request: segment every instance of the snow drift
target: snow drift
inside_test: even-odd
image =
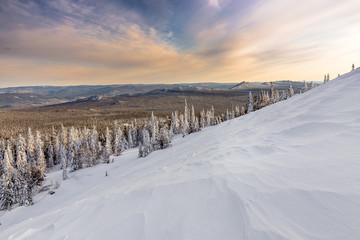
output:
[[[359,239],[360,232],[360,68],[352,72],[305,93],[247,115],[175,140],[172,148],[154,152],[145,159],[139,159],[135,150],[126,152],[115,160],[114,164],[102,165],[73,173],[68,180],[64,181],[54,195],[43,193],[35,197],[35,205],[28,207],[19,207],[9,212],[0,212],[0,239],[149,239],[249,239],[253,240],[272,239]],[[48,182],[61,178],[60,171],[48,174]]]

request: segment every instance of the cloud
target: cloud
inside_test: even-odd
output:
[[[61,0],[43,5],[30,1],[24,5],[16,0],[6,0],[0,8],[0,21],[11,20],[0,26],[0,61],[5,64],[0,67],[1,84],[7,79],[12,79],[28,85],[28,78],[35,84],[49,80],[57,84],[68,84],[144,82],[179,82],[220,81],[235,82],[244,80],[249,81],[272,81],[280,79],[307,80],[316,80],[329,71],[333,76],[344,70],[339,62],[350,64],[360,57],[360,17],[357,10],[360,9],[360,2],[353,0],[336,1],[320,0],[315,2],[309,0],[299,1],[263,0],[249,2],[244,0],[224,0],[220,2],[204,0],[174,2],[163,0],[140,1],[138,5],[131,1],[118,3],[106,2],[100,6],[98,2]],[[163,8],[155,10],[158,2]]]
[[[213,7],[219,8],[219,0],[208,0],[208,4]]]

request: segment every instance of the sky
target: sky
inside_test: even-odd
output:
[[[331,78],[348,71],[354,63],[356,67],[360,65],[360,0],[166,0],[79,0],[75,1],[65,0],[52,1],[34,0],[0,0],[0,87],[47,85],[96,85],[101,84],[223,82],[294,80],[295,81],[322,81],[325,74],[329,73]]]

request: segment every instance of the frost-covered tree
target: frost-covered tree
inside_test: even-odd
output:
[[[27,158],[28,162],[32,165],[34,164],[34,156],[35,142],[34,137],[32,133],[31,128],[28,128],[27,135],[26,150],[27,154]]]
[[[119,156],[121,152],[122,150],[123,152],[122,146],[121,139],[122,141],[123,134],[121,128],[118,124],[116,120],[114,122],[114,133],[113,148],[113,152],[115,156]]]
[[[188,108],[186,98],[185,101],[185,105],[184,110],[183,121],[182,132],[183,136],[187,135],[189,132],[190,127],[189,122],[190,117],[189,114],[190,112]]]
[[[68,136],[68,140],[67,141],[68,145],[67,152],[67,162],[66,166],[67,166],[70,172],[77,170],[75,168],[75,143],[76,139],[75,135],[75,131],[74,127],[71,127],[67,136]]]
[[[110,155],[112,155],[112,149],[111,144],[112,140],[109,128],[107,126],[106,128],[105,141],[105,145],[103,151],[104,155],[103,153],[103,160],[107,163],[111,162],[110,161]]]
[[[99,162],[101,146],[99,143],[99,139],[97,130],[95,125],[93,125],[93,127],[91,131],[90,138],[90,150],[92,154],[92,165],[97,165]]]
[[[139,157],[145,157],[149,155],[152,150],[149,133],[145,128],[143,128],[142,133],[143,138],[139,148]]]
[[[169,130],[165,127],[161,129],[160,134],[160,143],[161,149],[164,149],[169,147],[170,145],[171,140],[169,134]]]
[[[314,82],[311,82],[310,85],[310,89],[316,88],[315,87],[315,86]]]
[[[245,109],[242,105],[240,112],[241,117],[243,115],[245,115]]]
[[[250,90],[247,104],[247,113],[253,112],[254,104],[254,102],[251,91]]]
[[[39,131],[36,131],[35,140],[35,164],[36,168],[38,171],[38,181],[41,182],[43,181],[46,175],[46,162],[44,154],[42,147],[43,145]]]
[[[180,129],[180,122],[178,116],[178,111],[174,111],[176,112],[172,113],[171,120],[171,126],[173,134],[179,134],[181,132]]]
[[[303,91],[305,91],[303,92],[308,91],[308,86],[306,82],[304,80],[304,86]]]
[[[16,199],[15,200],[14,183],[13,178],[15,174],[15,170],[13,167],[13,163],[12,152],[8,150],[11,148],[8,146],[4,153],[3,166],[4,164],[4,172],[2,176],[0,190],[0,209],[3,210],[10,210],[12,205],[15,203]]]
[[[153,112],[152,111],[151,120],[151,130],[150,135],[151,133],[150,141],[152,150],[155,150],[153,151],[160,149],[160,138],[159,127],[157,119],[154,116]]]
[[[54,165],[56,165],[61,164],[60,153],[60,133],[58,133],[55,139],[54,152]]]
[[[26,143],[24,138],[19,134],[16,144],[16,157],[17,176],[20,187],[18,187],[19,195],[19,200],[18,198],[19,205],[23,206],[21,205],[27,206],[32,204],[32,194],[31,181],[32,181],[30,173],[30,169],[27,160],[26,147]]]
[[[270,103],[272,104],[276,102],[276,98],[275,94],[276,94],[274,86],[272,82],[271,81],[270,92]]]
[[[46,160],[47,166],[48,168],[52,168],[54,165],[54,148],[51,142],[50,141],[47,149],[47,162]]]
[[[134,147],[132,134],[131,133],[131,128],[128,129],[128,135],[127,133],[128,139],[127,143],[128,141],[128,148],[133,148]]]
[[[288,96],[290,97],[294,96],[294,91],[291,83],[290,83],[288,92]]]
[[[61,161],[62,173],[63,180],[69,179],[68,178],[68,164],[67,153],[65,148],[63,144],[61,144],[60,149],[60,157]]]

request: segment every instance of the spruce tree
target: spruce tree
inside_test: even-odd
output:
[[[0,194],[0,209],[3,210],[11,210],[11,207],[15,202],[14,184],[13,179],[15,173],[15,169],[13,168],[13,164],[12,162],[13,160],[11,151],[9,151],[10,147],[8,146],[4,154],[4,173],[2,176]]]
[[[63,180],[69,179],[68,178],[68,163],[66,150],[63,144],[61,144],[60,149],[60,156],[61,162],[62,174]]]
[[[44,179],[46,175],[46,162],[43,150],[42,148],[43,144],[40,136],[40,132],[38,131],[36,131],[35,142],[35,164],[36,168],[39,172],[38,178],[39,183],[44,180]]]
[[[251,91],[250,90],[249,94],[247,106],[247,113],[253,112],[254,104],[254,102]]]

